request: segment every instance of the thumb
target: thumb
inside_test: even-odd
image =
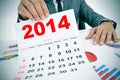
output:
[[[96,30],[96,28],[93,28],[85,38],[88,39],[89,39],[95,34]]]

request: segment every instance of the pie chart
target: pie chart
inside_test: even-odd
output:
[[[91,52],[86,51],[85,53],[87,57],[89,62],[91,63],[97,61],[97,58],[95,54]]]

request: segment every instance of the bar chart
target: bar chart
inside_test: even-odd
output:
[[[93,66],[93,68],[97,73],[99,75],[101,79],[102,80],[120,80],[120,70],[117,69],[119,68],[111,68],[113,69],[107,68],[107,66],[103,64],[104,65],[98,66]]]

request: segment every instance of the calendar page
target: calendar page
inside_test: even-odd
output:
[[[17,31],[19,52],[18,65],[18,71],[15,80],[100,80],[97,74],[96,73],[89,64],[87,59],[85,55],[85,53],[83,49],[84,47],[81,42],[79,35],[79,33],[77,27],[73,10],[68,10],[58,13],[57,13],[50,15],[50,17],[44,20],[40,21],[32,21],[30,20],[21,22],[16,25]]]

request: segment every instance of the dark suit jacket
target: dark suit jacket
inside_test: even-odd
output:
[[[113,21],[106,18],[101,15],[98,14],[94,11],[86,4],[85,0],[63,0],[63,11],[66,10],[70,9],[74,9],[76,20],[79,25],[78,29],[80,30],[81,29],[85,29],[85,22],[89,24],[91,27],[95,27],[99,25],[102,21],[112,21],[114,24],[114,29],[116,27],[116,23]],[[55,6],[53,2],[53,0],[45,0],[45,1],[50,12],[52,15],[52,13],[56,13],[57,12],[55,8]]]

